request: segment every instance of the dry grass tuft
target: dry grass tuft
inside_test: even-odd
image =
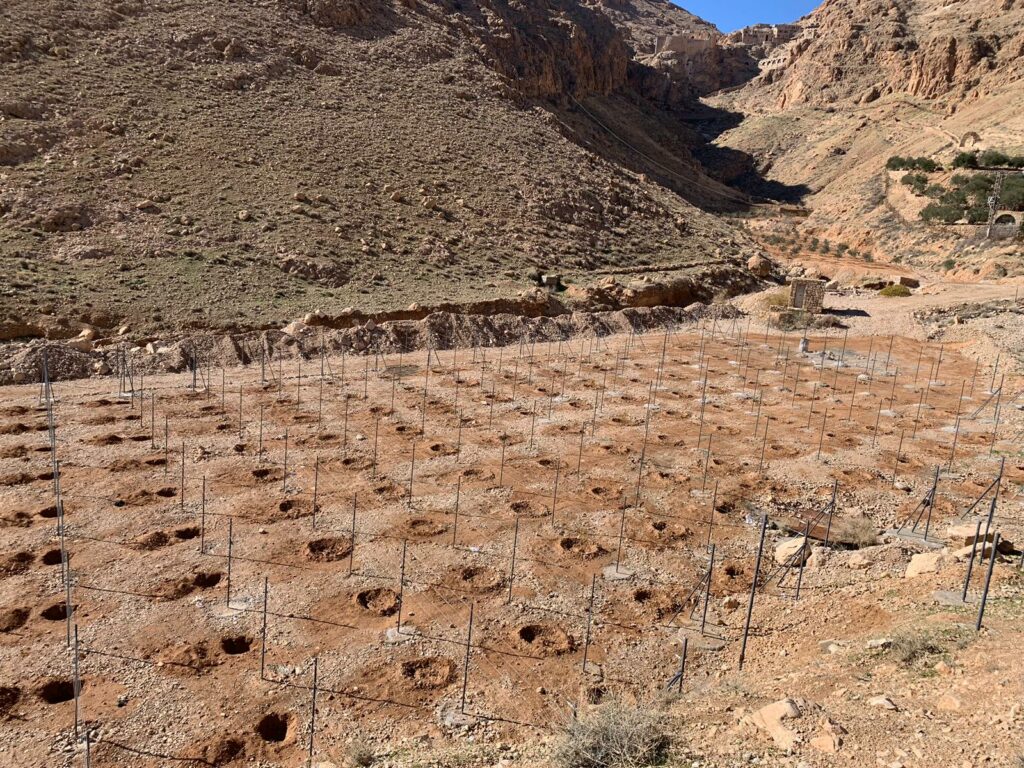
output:
[[[568,725],[560,743],[555,748],[554,763],[562,768],[640,768],[662,764],[666,758],[670,742],[663,716],[655,711],[631,706],[620,701],[612,700],[593,709]]]

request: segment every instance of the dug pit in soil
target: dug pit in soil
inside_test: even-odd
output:
[[[63,602],[56,603],[44,609],[40,612],[40,616],[47,621],[64,621],[67,617],[67,605]]]
[[[559,542],[559,548],[564,552],[575,556],[585,560],[592,560],[607,554],[608,550],[596,543],[572,537],[563,537]]]
[[[28,620],[30,613],[28,609],[22,608],[13,608],[0,611],[0,632],[4,633],[14,631],[22,627]]]
[[[62,556],[60,548],[47,551],[42,557],[41,562],[45,565],[49,566],[60,565],[62,562]],[[67,557],[70,562],[70,553],[68,553]]]
[[[444,688],[454,680],[455,664],[451,660],[439,657],[426,657],[402,662],[400,669],[403,678],[411,682],[414,688],[423,690]]]
[[[329,537],[308,542],[306,549],[306,557],[315,562],[333,562],[347,558],[351,552],[351,540],[346,537]]]
[[[282,743],[289,739],[290,733],[291,718],[287,715],[275,713],[270,713],[261,718],[256,727],[256,733],[263,741],[271,743]]]
[[[527,624],[515,631],[515,636],[520,645],[527,647],[532,655],[554,656],[572,652],[575,648],[575,640],[563,630],[557,626],[542,624]]]
[[[34,556],[31,552],[23,551],[4,556],[0,563],[0,577],[12,576],[26,573],[34,560]]]
[[[199,572],[190,577],[180,579],[167,586],[161,593],[165,599],[172,600],[183,598],[198,589],[202,590],[213,588],[220,582],[222,575],[218,572]]]
[[[70,701],[74,698],[74,683],[69,679],[57,679],[46,682],[37,689],[37,696],[48,704],[52,705]],[[85,687],[85,680],[79,680],[79,692]]]
[[[21,696],[21,690],[15,686],[0,686],[0,718],[7,717],[20,700]]]
[[[135,548],[144,551],[152,551],[164,547],[170,543],[170,537],[165,531],[158,531],[144,535],[137,539],[134,545]]]
[[[379,616],[389,616],[397,612],[399,605],[399,599],[397,594],[394,590],[387,588],[374,588],[361,591],[355,595],[355,603],[364,609]]]
[[[456,590],[482,593],[494,591],[500,588],[503,583],[503,578],[500,574],[480,566],[465,566],[455,570],[448,580],[449,584]]]
[[[220,643],[222,651],[229,655],[239,655],[244,654],[250,651],[252,643],[252,639],[245,636],[229,636],[221,639]]]
[[[444,525],[425,518],[413,518],[402,524],[399,528],[400,533],[406,537],[416,539],[422,539],[429,538],[443,534],[447,531],[447,527]]]

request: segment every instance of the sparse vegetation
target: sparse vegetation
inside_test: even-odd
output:
[[[346,756],[347,764],[353,768],[369,768],[374,764],[376,757],[372,748],[360,739],[356,739],[346,750]]]
[[[914,634],[903,634],[894,638],[890,649],[891,656],[900,664],[907,667],[913,666],[917,662],[924,658],[941,654],[944,649],[930,635]]]
[[[782,308],[788,306],[789,300],[789,291],[785,289],[781,289],[766,295],[763,299],[765,309],[778,308]]]
[[[554,753],[554,762],[561,768],[640,768],[664,764],[670,742],[662,715],[652,710],[631,706],[620,701],[610,701],[591,710],[569,724]]]
[[[956,260],[952,258],[948,258],[942,262],[941,267],[946,271],[950,271],[956,267]]]
[[[932,630],[918,631],[907,631],[894,636],[887,653],[901,665],[908,668],[931,662],[934,658],[946,655],[950,650],[964,648],[970,643],[973,633],[966,627],[950,627],[937,631]]]
[[[882,289],[878,294],[884,297],[907,297],[913,294],[907,286],[897,284],[893,284]]]

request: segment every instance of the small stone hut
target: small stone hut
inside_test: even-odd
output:
[[[810,279],[798,278],[792,280],[790,287],[789,308],[802,310],[815,314],[822,313],[825,293],[825,282],[817,279]]]

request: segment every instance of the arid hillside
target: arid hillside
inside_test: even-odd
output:
[[[885,163],[893,155],[930,157],[947,166],[961,149],[988,148],[1017,152],[1024,147],[1024,122],[1020,117],[1024,103],[1024,6],[1017,0],[982,3],[927,0],[830,0],[799,23],[801,34],[774,53],[760,75],[740,89],[708,100],[715,107],[743,116],[740,125],[728,125],[717,140],[720,145],[755,155],[761,173],[790,185],[806,185],[811,191],[804,201],[813,212],[800,229],[841,241],[884,260],[897,257],[932,266],[950,258],[977,266],[1013,251],[1013,244],[979,242],[972,230],[924,226],[916,217],[905,217],[890,198]]]
[[[560,272],[566,282],[598,281],[606,272],[690,272],[719,267],[738,275],[749,254],[743,235],[707,211],[742,207],[745,196],[708,178],[690,151],[704,141],[673,106],[647,97],[662,76],[636,63],[624,18],[644,29],[640,6],[669,24],[707,26],[666,2],[618,2],[593,7],[572,0],[514,3],[492,0],[261,1],[242,4],[213,0],[135,2],[15,0],[0,8],[0,273],[3,290],[0,338],[76,335],[85,323],[106,332],[126,324],[136,336],[187,328],[229,329],[275,326],[317,308],[332,313],[351,305],[364,312],[506,297],[534,288],[536,271]]]

